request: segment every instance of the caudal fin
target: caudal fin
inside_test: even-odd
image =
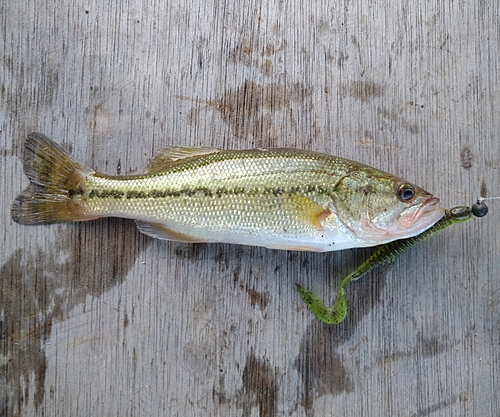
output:
[[[21,224],[30,225],[60,222],[85,220],[89,219],[82,208],[81,201],[85,188],[85,176],[95,172],[89,167],[75,161],[55,143],[40,133],[33,132],[29,135],[25,144],[24,162],[24,170],[31,183],[15,200],[11,209],[11,214],[14,221]]]

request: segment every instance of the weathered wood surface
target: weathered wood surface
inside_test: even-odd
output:
[[[311,149],[355,159],[411,179],[440,196],[444,207],[471,204],[479,194],[500,195],[499,5],[497,1],[390,1],[289,1],[195,0],[173,1],[5,1],[0,4],[2,62],[0,66],[1,215],[0,304],[1,337],[0,416],[500,416],[500,318],[499,203],[490,203],[490,215],[446,230],[353,286],[349,294],[353,308],[345,324],[325,326],[308,312],[295,291],[294,281],[305,284],[331,302],[341,278],[367,257],[369,249],[327,254],[298,253],[219,244],[195,245],[156,241],[140,234],[131,221],[107,219],[81,224],[28,227],[15,224],[10,217],[10,203],[27,183],[21,166],[22,144],[29,131],[42,131],[94,168],[110,174],[140,173],[153,151],[166,144],[243,148],[281,146]]]

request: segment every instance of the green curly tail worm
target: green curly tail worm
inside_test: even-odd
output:
[[[337,324],[341,322],[346,318],[348,311],[348,300],[346,294],[346,289],[352,282],[357,280],[378,266],[394,261],[398,255],[415,245],[417,243],[455,223],[460,223],[470,219],[472,215],[471,207],[459,206],[445,211],[444,215],[441,219],[428,229],[418,235],[405,239],[397,240],[383,245],[378,248],[373,255],[369,258],[354,271],[342,280],[337,296],[335,304],[330,308],[326,307],[318,296],[310,291],[305,287],[296,283],[300,295],[308,307],[317,318],[327,324]]]

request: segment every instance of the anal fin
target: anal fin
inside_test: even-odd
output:
[[[190,243],[202,243],[206,241],[193,237],[189,235],[177,232],[169,228],[165,225],[160,223],[156,223],[138,220],[136,220],[136,224],[140,232],[157,239],[167,240],[174,241]]]
[[[296,251],[317,252],[323,252],[320,248],[312,246],[301,245],[295,244],[296,245],[290,244],[266,244],[265,247],[271,249],[283,250],[292,251]]]

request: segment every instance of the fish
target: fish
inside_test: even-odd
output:
[[[33,132],[26,139],[23,161],[24,171],[31,183],[15,200],[11,209],[12,219],[19,224],[30,225],[83,221],[106,217],[116,217],[134,219],[140,232],[155,238],[181,242],[204,243],[216,242],[268,247],[274,249],[325,252],[353,248],[374,246],[417,235],[430,227],[444,215],[444,210],[437,207],[439,199],[420,187],[398,177],[352,160],[306,150],[279,148],[240,150],[225,150],[212,148],[168,146],[157,151],[142,174],[121,176],[105,175],[74,159],[58,145],[41,133]]]

